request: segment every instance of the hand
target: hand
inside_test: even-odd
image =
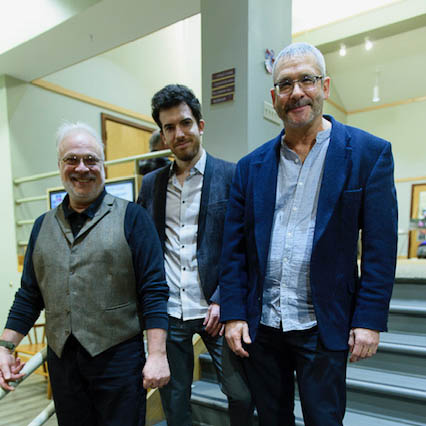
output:
[[[243,349],[242,345],[242,341],[246,344],[252,344],[249,334],[248,326],[247,321],[235,320],[233,321],[227,321],[225,328],[225,336],[228,344],[230,348],[237,356],[244,357],[249,357],[249,353]]]
[[[15,388],[9,385],[9,381],[15,381],[21,379],[26,374],[20,373],[25,364],[21,362],[20,358],[15,358],[13,354],[7,349],[2,347],[0,350],[0,387],[7,391],[13,391]]]
[[[380,337],[379,331],[369,329],[361,328],[352,328],[350,332],[348,344],[349,344],[349,350],[351,354],[350,358],[350,362],[356,362],[362,359],[368,358],[373,356],[377,351],[378,346]]]
[[[219,333],[219,335],[223,335],[224,326],[219,322],[220,316],[220,305],[212,302],[209,306],[206,316],[202,325],[205,326],[205,331],[213,337],[216,337]]]
[[[170,378],[170,372],[167,357],[165,353],[156,353],[148,355],[144,368],[142,372],[143,378],[143,386],[145,389],[152,388],[160,388],[164,386],[169,382]]]

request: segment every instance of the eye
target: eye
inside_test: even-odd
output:
[[[62,160],[65,164],[73,166],[77,165],[79,163],[79,159],[78,157],[74,155],[75,156],[70,156],[66,157]]]
[[[186,119],[182,121],[182,125],[186,127],[190,127],[192,124],[192,120],[190,119]]]
[[[286,79],[279,82],[277,84],[280,90],[287,89],[291,87],[292,87],[293,83],[292,80]]]
[[[311,75],[306,75],[302,77],[301,82],[307,84],[311,84],[315,82],[315,77]]]
[[[169,132],[173,131],[174,127],[170,125],[167,125],[163,126],[163,128],[165,132]]]
[[[93,166],[99,163],[100,160],[96,157],[89,155],[85,157],[84,156],[83,162],[88,166]]]

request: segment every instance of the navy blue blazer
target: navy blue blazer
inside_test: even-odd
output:
[[[326,156],[319,196],[310,268],[310,281],[312,289],[312,298],[322,342],[329,350],[346,350],[350,328],[357,327],[386,331],[388,311],[394,279],[397,247],[397,205],[393,174],[393,161],[390,143],[361,130],[341,124],[329,116],[325,116],[332,124],[329,147]],[[221,321],[244,320],[248,322],[251,338],[255,338],[261,315],[263,288],[274,214],[280,145],[284,130],[279,136],[263,145],[239,161],[232,186],[225,224],[220,284],[221,290]],[[360,229],[362,232],[362,258],[360,275],[357,264],[357,243]]]
[[[235,170],[235,164],[219,159],[207,154],[203,183],[198,224],[197,245],[197,255],[198,269],[203,292],[207,302],[220,303],[218,282],[219,266],[222,244],[224,222],[232,180]],[[165,242],[165,215],[167,186],[171,165],[149,173],[143,177],[142,185],[137,202],[147,209],[154,221],[164,250]]]

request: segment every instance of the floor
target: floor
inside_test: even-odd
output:
[[[44,408],[48,406],[50,402],[47,398],[47,381],[42,376],[33,374],[27,379],[19,385],[17,389],[4,397],[0,402],[0,426],[27,426]],[[47,426],[58,426],[56,416],[52,416],[45,424]]]

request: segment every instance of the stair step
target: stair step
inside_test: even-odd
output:
[[[426,301],[420,300],[406,300],[396,299],[392,298],[390,305],[388,327],[389,331],[403,333],[426,335]]]
[[[350,365],[353,367],[366,368],[375,370],[390,371],[401,374],[417,376],[422,377],[426,377],[425,359],[426,359],[426,335],[422,335],[395,333],[381,333],[379,347],[376,355],[370,358]]]
[[[349,365],[347,371],[347,404],[348,408],[355,411],[373,415],[377,415],[382,417],[399,419],[416,424],[426,424],[426,377],[409,376],[392,372],[374,370],[366,368],[365,369]]]
[[[426,280],[418,278],[397,278],[396,277],[392,295],[393,299],[408,300],[426,300]]]
[[[214,383],[200,380],[194,383],[192,391],[193,425],[205,426],[210,425],[215,426],[219,425],[224,426],[229,426],[229,420],[227,414],[227,401],[225,396],[220,390],[219,386]],[[345,426],[402,426],[406,425],[419,426],[426,424],[419,422],[411,422],[399,419],[386,418],[385,416],[376,416],[354,410],[348,409],[345,416],[344,421]],[[295,406],[296,425],[300,426],[304,425],[300,401],[296,399]]]
[[[368,361],[372,363],[375,357],[348,365],[347,374],[347,405],[349,409],[371,415],[378,415],[385,418],[392,417],[416,423],[426,418],[426,377],[424,355],[420,371],[414,370],[412,376],[404,373],[392,372],[368,367]],[[201,354],[200,359],[203,383],[212,383],[216,381],[215,371],[209,354]],[[398,337],[395,333],[387,337],[387,344],[394,344]],[[405,336],[405,342],[418,342],[414,337]],[[399,363],[404,364],[404,358],[400,357]]]

